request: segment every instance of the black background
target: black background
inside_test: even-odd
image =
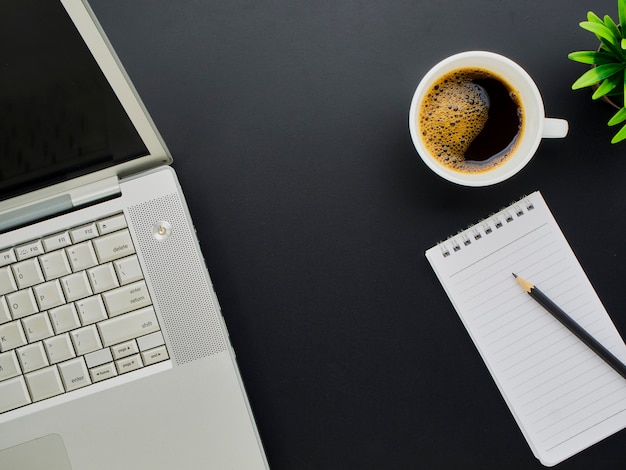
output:
[[[175,158],[174,166],[181,180],[220,301],[270,465],[278,469],[465,469],[540,469],[470,339],[425,258],[424,251],[441,240],[525,194],[540,189],[619,330],[626,335],[624,298],[626,144],[610,145],[615,130],[605,126],[613,111],[608,105],[590,100],[590,91],[572,91],[570,86],[586,68],[567,59],[569,51],[596,48],[597,39],[577,26],[588,10],[617,19],[617,1],[473,0],[384,1],[360,0],[231,0],[224,2],[193,0],[91,0],[94,9]],[[544,140],[532,162],[518,175],[499,185],[480,189],[457,187],[432,174],[417,156],[408,134],[407,116],[410,99],[422,75],[439,60],[453,53],[474,49],[492,50],[514,59],[532,75],[542,93],[548,115],[568,119],[571,132],[566,139]],[[622,431],[559,465],[563,469],[623,469],[626,462],[626,435]]]

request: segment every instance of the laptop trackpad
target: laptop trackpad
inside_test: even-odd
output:
[[[62,438],[57,434],[52,434],[0,451],[0,468],[4,469],[15,468],[19,468],[37,470],[72,470]]]

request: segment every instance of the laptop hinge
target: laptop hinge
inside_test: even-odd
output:
[[[12,209],[0,215],[0,232],[21,226],[71,210],[75,208],[113,197],[121,194],[118,178],[114,176],[89,184],[74,189],[59,195],[54,196],[32,203],[23,205]]]
[[[78,207],[112,197],[120,194],[120,189],[118,177],[114,176],[83,186],[77,188],[69,192],[73,207]]]

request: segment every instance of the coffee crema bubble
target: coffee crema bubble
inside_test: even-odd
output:
[[[436,80],[423,98],[418,115],[418,127],[424,146],[442,165],[463,173],[474,173],[492,170],[508,159],[513,153],[520,139],[523,127],[524,113],[516,91],[501,77],[492,72],[478,68],[462,68],[443,75]]]

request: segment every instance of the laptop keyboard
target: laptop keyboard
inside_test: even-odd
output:
[[[0,252],[0,413],[65,393],[166,360],[169,356],[123,214],[119,214]]]

